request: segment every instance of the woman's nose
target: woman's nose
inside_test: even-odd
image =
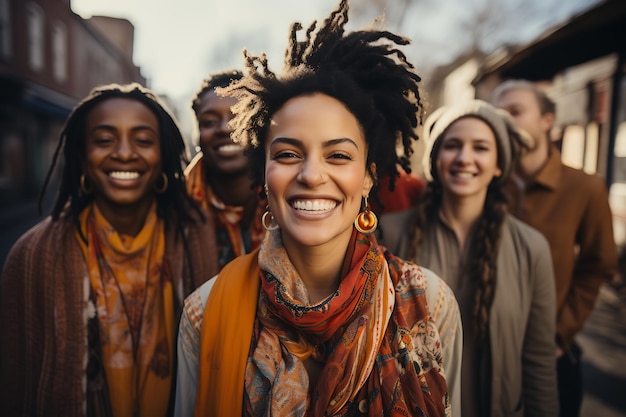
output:
[[[466,146],[462,146],[459,150],[455,159],[458,162],[464,163],[469,161],[471,157],[471,150]]]
[[[130,159],[135,155],[135,151],[130,139],[123,137],[118,142],[117,148],[114,156],[116,156],[120,159]]]
[[[218,125],[220,131],[226,133],[230,133],[233,131],[232,130],[229,123],[230,123],[230,118],[226,117],[221,120],[221,121]]]
[[[313,187],[320,184],[324,182],[328,179],[328,175],[325,172],[323,166],[319,163],[311,161],[306,161],[302,164],[302,168],[299,173],[297,177],[298,181],[307,185]]]

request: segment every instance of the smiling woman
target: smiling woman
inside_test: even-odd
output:
[[[157,180],[161,180],[164,189],[170,185],[166,174],[161,175],[160,129],[157,117],[148,107],[138,101],[122,98],[112,98],[96,105],[87,115],[85,124],[86,138],[86,154],[83,166],[83,186],[90,184],[97,207],[118,232],[133,236],[142,228],[143,222],[138,220],[145,219],[154,199]]]
[[[344,33],[349,6],[344,0],[319,28],[311,24],[302,43],[297,40],[300,23],[292,24],[285,71],[279,76],[270,71],[265,57],[246,56],[247,74],[217,93],[239,99],[233,107],[233,138],[245,148],[250,161],[253,184],[262,187],[269,203],[262,221],[269,231],[258,249],[227,264],[218,275],[187,298],[180,326],[178,343],[179,360],[175,412],[179,416],[238,416],[291,415],[295,416],[380,415],[448,416],[460,397],[456,384],[460,369],[460,312],[451,291],[437,276],[388,252],[374,237],[375,223],[367,202],[380,174],[394,182],[398,165],[409,171],[408,160],[421,110],[417,75],[398,47],[409,41],[390,32],[371,30]],[[402,155],[396,154],[396,141],[401,141]]]
[[[400,253],[441,275],[454,291],[461,308],[464,336],[461,381],[462,400],[461,411],[462,416],[513,415],[558,416],[558,399],[556,393],[555,340],[554,336],[556,319],[554,276],[548,243],[541,233],[507,214],[503,186],[520,154],[528,149],[507,114],[479,99],[436,110],[427,119],[425,129],[427,133],[424,160],[424,173],[429,182],[419,209],[416,223],[407,235],[408,244]]]
[[[0,326],[3,330],[3,342],[0,346],[0,401],[8,415],[121,416],[167,416],[174,379],[176,325],[184,297],[218,270],[214,231],[201,210],[187,195],[182,170],[185,152],[183,139],[175,121],[153,92],[136,84],[99,86],[75,108],[66,122],[48,177],[54,172],[58,156],[63,154],[62,181],[51,216],[26,233],[10,251],[0,283]]]
[[[315,246],[333,248],[346,246],[351,238],[354,221],[361,207],[362,200],[368,196],[373,184],[373,179],[366,168],[367,146],[358,121],[340,101],[324,94],[316,94],[295,97],[287,101],[273,116],[267,138],[266,183],[269,194],[269,207],[276,222],[282,226],[282,240],[287,247],[301,247],[306,251]],[[303,282],[310,282],[307,272],[310,268],[305,268],[302,274]],[[328,287],[334,289],[335,276],[330,275]],[[311,302],[318,302],[317,297],[312,297]],[[332,290],[324,294],[321,298],[328,296]]]

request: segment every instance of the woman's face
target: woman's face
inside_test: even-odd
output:
[[[237,103],[236,98],[219,96],[213,91],[209,91],[200,98],[197,113],[199,132],[199,144],[204,156],[204,163],[210,173],[214,175],[223,175],[227,176],[247,173],[249,169],[248,159],[244,154],[242,147],[232,141],[231,136],[232,130],[228,124],[232,117],[231,107]]]
[[[444,133],[436,159],[436,167],[439,180],[442,184],[444,195],[456,197],[476,197],[484,201],[488,187],[494,177],[500,176],[502,172],[498,165],[498,151],[494,133],[488,124],[475,117],[465,117],[452,123]]]
[[[362,198],[368,195],[373,183],[372,179],[366,169],[367,148],[364,136],[357,120],[340,101],[320,93],[295,97],[287,101],[272,117],[266,143],[266,165],[265,174],[270,210],[281,229],[284,245],[317,246],[333,242],[347,244],[351,236],[354,220],[360,210]]]
[[[144,207],[151,204],[154,193],[153,187],[156,180],[160,181],[161,173],[160,131],[157,117],[147,106],[136,100],[124,98],[112,98],[99,103],[87,113],[85,130],[86,150],[84,169],[87,180],[93,187],[94,199],[102,211],[128,206]]]

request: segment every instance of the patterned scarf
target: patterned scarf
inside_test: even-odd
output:
[[[165,240],[163,222],[156,214],[156,203],[154,203],[140,232],[135,237],[120,234],[108,223],[95,204],[88,206],[80,215],[81,228],[87,240],[87,244],[78,236],[88,269],[97,316],[103,365],[109,389],[112,414],[120,417],[143,416],[166,416],[172,384],[175,322],[173,288],[169,269],[164,258]]]
[[[241,223],[244,212],[244,206],[228,206],[214,194],[210,186],[206,183],[205,171],[200,153],[200,156],[196,156],[185,171],[185,176],[188,194],[206,210],[215,213],[215,217],[219,254],[219,264],[223,266],[234,258],[251,251],[259,247],[265,235],[265,230],[262,226],[261,219],[264,209],[264,203],[260,202],[256,208],[249,228],[242,230]]]
[[[420,268],[387,254],[387,259],[378,249],[374,238],[354,233],[352,243],[353,253],[347,253],[341,282],[336,292],[319,303],[310,306],[304,284],[289,260],[277,231],[267,235],[259,253],[261,291],[245,377],[244,414],[250,416],[290,415],[299,416],[373,416],[390,415],[443,416],[450,411],[447,389],[441,365],[442,355],[438,332],[430,317],[425,294],[425,279]],[[316,386],[310,386],[306,364],[307,360],[317,362],[320,372]]]

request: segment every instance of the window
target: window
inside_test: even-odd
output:
[[[28,49],[29,64],[32,70],[37,71],[42,70],[44,65],[43,32],[44,28],[43,21],[43,13],[39,6],[31,2],[27,8]]]
[[[61,22],[57,22],[52,29],[52,45],[53,67],[53,75],[55,80],[59,82],[64,82],[67,78],[68,74],[67,73],[67,32],[65,27]]]

